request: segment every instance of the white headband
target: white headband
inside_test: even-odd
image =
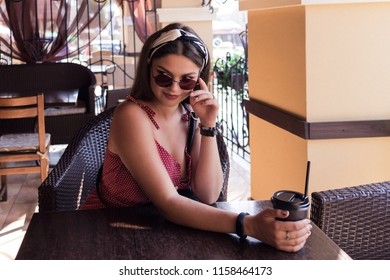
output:
[[[203,61],[202,70],[208,61],[208,53],[207,49],[201,40],[196,36],[188,32],[181,29],[173,29],[168,31],[161,34],[160,35],[153,43],[151,47],[151,50],[148,57],[148,62],[149,64],[155,52],[170,42],[174,41],[179,38],[182,37],[189,39],[194,45],[198,50],[200,50],[204,57]]]

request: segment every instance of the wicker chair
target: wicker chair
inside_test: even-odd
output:
[[[222,135],[221,133],[217,134],[217,142],[220,159],[223,175],[223,182],[222,189],[220,195],[218,199],[219,202],[223,201],[227,201],[228,193],[228,183],[230,171],[230,164],[228,151]]]
[[[390,181],[343,188],[312,193],[311,220],[325,232],[334,242],[354,259],[390,259]]]
[[[39,212],[48,211],[75,210],[79,208],[90,192],[96,186],[97,175],[104,158],[104,153],[106,149],[112,114],[115,108],[112,108],[103,112],[88,122],[74,137],[57,164],[49,174],[45,181],[41,185],[38,190]]]
[[[97,116],[78,132],[66,149],[64,153],[45,181],[41,185],[38,192],[39,212],[52,211],[77,210],[87,197],[90,192],[96,185],[99,170],[104,158],[112,117],[115,107],[112,107]],[[218,201],[226,201],[227,197],[227,189],[230,167],[228,151],[221,135],[217,137],[224,178],[223,187]]]

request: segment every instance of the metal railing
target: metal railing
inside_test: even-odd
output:
[[[217,97],[221,108],[218,119],[222,126],[223,134],[229,148],[248,162],[250,161],[249,132],[249,116],[243,104],[244,100],[248,99],[248,80],[247,63],[245,57],[234,57],[229,53],[227,53],[225,58],[217,60],[214,65],[214,93]]]

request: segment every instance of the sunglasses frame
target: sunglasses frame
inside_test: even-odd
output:
[[[165,88],[172,86],[173,82],[177,82],[181,90],[191,90],[195,88],[198,83],[197,80],[192,79],[188,78],[183,78],[178,81],[174,80],[171,76],[168,75],[163,73],[160,73],[155,76],[153,76],[153,78],[157,86]],[[193,81],[194,83],[194,85],[190,87],[183,87],[181,83],[185,80],[188,81]],[[169,79],[170,80],[169,84],[166,85],[159,81],[158,80],[159,77],[165,77]]]

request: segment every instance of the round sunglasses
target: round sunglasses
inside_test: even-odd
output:
[[[177,82],[179,86],[182,90],[190,90],[194,89],[197,83],[197,81],[192,79],[187,78],[183,78],[178,81],[173,80],[173,78],[165,74],[161,73],[156,76],[153,77],[156,84],[161,87],[169,87],[171,86],[173,82]]]

